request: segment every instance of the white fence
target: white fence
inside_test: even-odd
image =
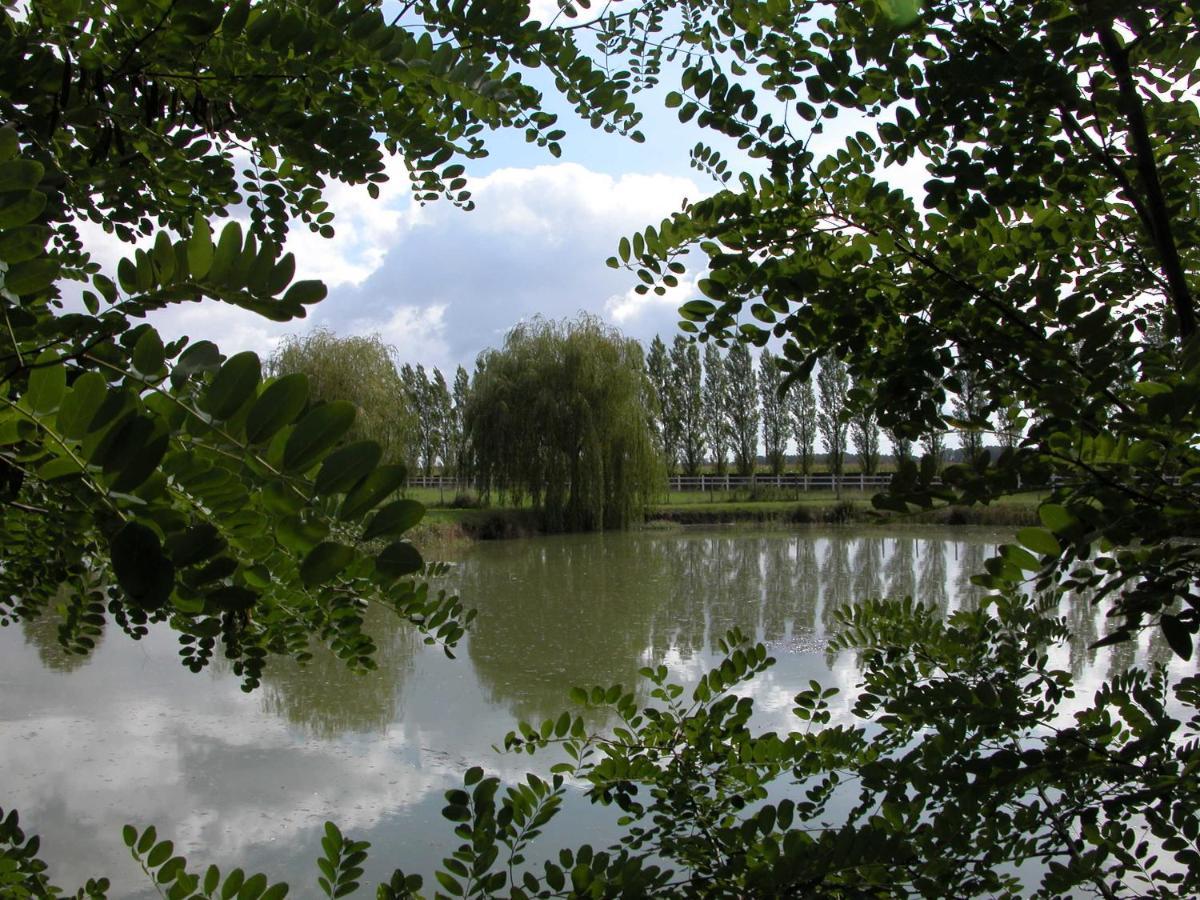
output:
[[[879,490],[888,486],[892,478],[891,474],[877,475],[856,474],[836,476],[826,473],[812,475],[794,474],[775,475],[757,474],[748,476],[726,475],[670,476],[668,487],[671,492],[702,491],[741,491],[759,488],[774,488],[800,492],[846,490]]]
[[[852,474],[838,477],[839,485],[835,485],[834,476],[827,474],[802,475],[798,474],[773,475],[761,474],[747,476],[702,474],[698,476],[671,476],[668,480],[668,489],[673,492],[687,492],[744,491],[759,488],[774,488],[798,492],[821,491],[834,491],[836,486],[843,490],[877,491],[887,487],[891,480],[891,474],[875,475]],[[408,483],[410,487],[433,488],[452,492],[462,485],[451,476],[410,476]]]

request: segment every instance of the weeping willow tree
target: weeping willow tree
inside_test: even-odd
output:
[[[318,328],[304,335],[290,336],[283,341],[269,360],[268,367],[272,375],[302,373],[308,377],[310,396],[318,400],[346,399],[354,404],[357,410],[350,438],[376,441],[383,450],[384,458],[393,462],[403,461],[413,470],[415,416],[405,399],[404,389],[393,359],[393,350],[377,335],[340,337],[328,329]]]
[[[510,330],[501,349],[486,350],[479,361],[465,423],[475,450],[480,492],[513,502],[529,501],[540,510],[546,530],[590,530],[625,527],[642,516],[645,506],[661,488],[664,469],[644,412],[651,396],[640,345],[592,316],[572,320],[554,321],[537,317]]]

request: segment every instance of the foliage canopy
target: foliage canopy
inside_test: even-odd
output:
[[[645,411],[654,403],[640,344],[590,316],[558,323],[536,318],[510,330],[501,349],[484,352],[479,359],[466,418],[482,489],[528,499],[538,508],[549,531],[623,528],[638,519],[661,483],[663,463]]]
[[[437,876],[450,895],[668,894],[1023,895],[1181,896],[1200,892],[1198,678],[1131,670],[1080,703],[1050,653],[1066,626],[1053,615],[1070,589],[1113,603],[1116,642],[1151,624],[1187,659],[1200,624],[1197,480],[1200,470],[1194,292],[1198,252],[1200,6],[1193,0],[927,0],[772,4],[652,2],[555,34],[520,22],[524,7],[420,7],[463,69],[395,65],[378,57],[406,45],[367,4],[344,4],[365,18],[311,28],[331,3],[235,4],[221,17],[197,0],[99,20],[100,4],[46,4],[46,17],[4,18],[8,84],[36,85],[27,99],[5,103],[3,245],[29,255],[6,269],[5,309],[13,329],[2,431],[15,534],[31,548],[13,562],[43,558],[21,588],[80,574],[80,558],[48,576],[57,541],[111,563],[122,592],[112,613],[137,626],[166,605],[181,630],[226,596],[204,586],[199,614],[176,585],[175,524],[199,547],[187,501],[210,482],[294,485],[309,500],[309,473],[350,423],[339,405],[313,406],[275,428],[262,466],[240,443],[260,391],[256,360],[162,347],[127,318],[148,305],[203,294],[294,316],[317,289],[289,287],[289,266],[269,247],[279,205],[259,217],[251,253],[237,230],[213,244],[203,217],[233,202],[221,166],[183,182],[155,164],[145,180],[154,208],[131,201],[126,168],[104,164],[160,139],[134,123],[173,89],[200,96],[196,65],[224,91],[175,108],[210,141],[256,123],[212,101],[235,94],[246,105],[277,90],[314,105],[258,106],[268,123],[326,108],[341,154],[291,146],[287,120],[247,138],[281,181],[284,207],[304,219],[309,174],[366,180],[378,174],[378,138],[416,162],[418,184],[434,169],[457,191],[438,154],[457,140],[466,154],[482,121],[540,127],[535,99],[503,66],[561,48],[551,64],[571,96],[625,128],[632,119],[616,80],[561,58],[566,34],[595,32],[606,55],[632,54],[641,80],[657,78],[666,52],[678,49],[683,78],[666,103],[766,162],[766,174],[732,179],[728,163],[702,144],[693,159],[728,188],[622,243],[612,264],[633,266],[649,291],[677,284],[682,254],[698,245],[711,266],[701,299],[683,306],[684,327],[710,340],[782,338],[788,372],[803,379],[823,356],[844,360],[855,380],[877,386],[880,422],[909,438],[942,430],[945,390],[962,393],[962,372],[978,375],[987,399],[980,415],[1019,409],[1031,417],[1023,440],[997,461],[948,468],[939,484],[929,463],[903,466],[884,505],[905,509],[952,501],[987,502],[1030,480],[1058,479],[1037,528],[1022,530],[977,579],[994,593],[984,608],[941,620],[911,601],[869,602],[843,612],[837,646],[862,653],[864,677],[851,723],[831,724],[830,691],[816,684],[794,697],[801,729],[786,735],[752,733],[752,701],[734,690],[771,663],[765,648],[731,634],[724,659],[688,693],[659,667],[645,671],[655,693],[642,708],[623,687],[575,691],[576,704],[612,708],[622,725],[609,736],[590,736],[578,714],[520,726],[505,742],[514,751],[561,743],[574,762],[507,788],[473,767],[444,810],[462,841]],[[95,312],[70,320],[48,305],[56,272],[86,269],[66,219],[95,209],[127,229],[147,227],[157,206],[178,232],[123,266],[118,283],[92,280]],[[623,813],[626,833],[611,849],[568,849],[539,869],[524,865],[526,849],[560,807],[568,774]],[[586,451],[588,496],[555,498],[562,517],[620,515],[593,474],[612,467],[596,441],[562,426],[543,465],[570,467],[570,452]],[[270,572],[314,585],[335,569],[355,578],[391,571],[352,546],[322,542],[299,564],[292,550]],[[216,36],[244,13],[278,74],[299,47],[321,50],[319,76],[261,89],[257,59]],[[550,322],[515,331],[513,352],[576,366],[553,371],[583,397],[599,375]],[[260,590],[253,620],[221,614],[269,648],[306,629],[336,631],[319,599],[293,619]],[[164,885],[185,896],[200,882],[154,833],[131,830],[126,839]],[[365,847],[330,830],[322,872],[328,894],[352,891]],[[80,89],[55,47],[94,37],[103,70],[122,90]],[[808,139],[845,110],[876,122],[818,160]],[[445,107],[412,89],[395,115],[371,105],[394,77],[441,89],[449,78]],[[540,401],[502,354],[495,354],[496,384],[526,406]],[[603,327],[583,322],[587,345],[612,366],[641,352],[607,344]],[[889,165],[923,167],[929,177],[919,198],[888,182]],[[212,476],[175,466],[222,449],[239,463]],[[35,855],[11,819],[0,836],[26,874]],[[89,430],[112,396],[120,454]],[[46,492],[82,519],[83,529],[39,512]],[[84,34],[56,11],[71,6],[99,22]],[[399,871],[380,895],[402,896],[419,885]],[[212,186],[205,201],[183,202],[175,184]],[[1038,865],[1035,885],[1012,869],[1019,860]],[[629,376],[607,398],[637,395]],[[144,65],[157,52],[173,80]],[[331,634],[359,656],[357,635]],[[236,548],[270,536],[251,527]],[[578,401],[559,422],[588,418]],[[363,73],[361,92],[339,67]],[[472,89],[470,62],[489,93]]]

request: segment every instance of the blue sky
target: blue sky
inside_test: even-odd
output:
[[[666,297],[634,294],[634,275],[604,265],[622,238],[678,210],[684,198],[695,199],[718,189],[717,183],[689,166],[689,151],[700,139],[723,152],[734,171],[759,169],[725,138],[681,122],[662,102],[675,77],[667,71],[659,88],[634,97],[643,115],[644,144],[594,129],[579,119],[540,71],[532,78],[567,133],[560,160],[524,140],[523,131],[495,133],[488,140],[490,156],[467,165],[476,208],[468,213],[441,201],[421,207],[412,201],[402,161],[391,160],[392,178],[375,201],[364,190],[333,183],[325,195],[336,215],[336,237],[326,240],[298,227],[289,236],[288,247],[297,257],[297,278],[322,278],[329,288],[329,299],[311,309],[307,319],[281,325],[214,301],[184,304],[155,314],[151,320],[167,338],[213,339],[227,354],[250,348],[267,357],[284,337],[322,326],[340,334],[377,333],[396,349],[398,360],[452,371],[457,364],[471,368],[478,353],[501,342],[508,329],[529,316],[572,317],[583,311],[599,315],[628,335],[647,343],[658,333],[669,342],[676,332],[678,305],[694,297],[698,271],[689,271]],[[94,228],[86,238],[101,264],[109,271],[130,249]],[[812,145],[817,153],[832,149],[846,133],[864,127],[859,119],[832,128]],[[556,0],[533,0],[534,16],[556,9]],[[920,184],[903,172],[900,184]]]
[[[678,210],[684,198],[695,199],[716,189],[715,181],[689,167],[689,150],[702,135],[662,106],[662,90],[639,95],[645,143],[591,129],[550,89],[544,93],[567,133],[560,159],[525,141],[522,132],[496,133],[488,142],[490,157],[467,165],[476,208],[468,213],[440,201],[421,207],[412,201],[401,161],[392,160],[393,178],[375,201],[363,190],[334,184],[326,194],[336,214],[336,237],[326,240],[297,228],[287,245],[298,256],[297,278],[324,278],[330,290],[328,299],[310,310],[308,319],[280,325],[211,301],[177,307],[152,318],[165,336],[214,339],[226,353],[249,348],[265,356],[286,335],[324,326],[340,334],[377,332],[396,349],[399,360],[452,370],[459,363],[471,369],[478,352],[501,343],[505,332],[522,319],[538,314],[559,319],[584,311],[599,315],[631,336],[647,342],[657,333],[670,341],[677,324],[676,307],[694,296],[695,272],[689,272],[665,298],[635,295],[633,274],[605,266],[621,238]],[[102,261],[118,247],[100,247]]]

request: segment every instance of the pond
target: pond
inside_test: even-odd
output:
[[[292,896],[313,896],[322,822],[331,818],[353,837],[373,843],[365,885],[387,877],[395,866],[427,875],[456,842],[440,815],[444,791],[459,785],[461,770],[477,764],[508,779],[550,766],[549,760],[497,754],[492,748],[521,719],[539,721],[567,709],[570,687],[637,683],[639,667],[662,661],[677,680],[693,681],[719,656],[715,644],[734,625],[767,644],[779,663],[744,692],[755,698],[758,722],[766,729],[788,730],[792,696],[812,678],[847,692],[835,700],[834,714],[845,716],[858,674],[852,654],[828,655],[825,645],[835,607],[856,597],[913,595],[948,612],[979,599],[968,578],[1007,535],[994,529],[926,529],[899,531],[827,529],[797,532],[673,531],[561,537],[475,544],[463,552],[448,580],[480,614],[454,661],[382,615],[370,619],[380,648],[378,672],[356,678],[325,653],[303,668],[289,662],[270,666],[259,691],[246,695],[225,665],[194,676],[179,665],[173,635],[159,632],[137,643],[111,631],[90,659],[66,657],[57,646],[53,619],[0,630],[0,805],[19,808],[25,829],[38,832],[56,884],[72,889],[90,875],[112,878],[114,896],[156,896],[120,840],[122,824],[155,824],[198,869],[209,863],[267,873],[292,884]],[[1141,643],[1089,651],[1104,629],[1104,617],[1088,603],[1074,602],[1063,607],[1076,639],[1057,662],[1072,669],[1085,699],[1094,685],[1136,659],[1164,661],[1170,657],[1157,630],[1143,634]],[[613,813],[581,803],[560,817],[545,851],[611,837]]]

